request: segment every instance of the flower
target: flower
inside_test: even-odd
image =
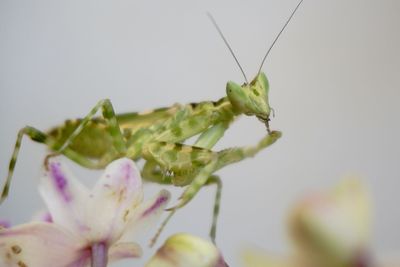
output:
[[[311,259],[314,264],[309,263],[308,266],[319,265],[322,263],[326,266],[370,266],[369,252],[371,221],[370,200],[366,189],[359,180],[353,179],[349,179],[343,181],[329,192],[313,194],[298,203],[292,212],[289,223],[289,228],[292,238],[301,257]]]
[[[105,267],[107,262],[126,258],[137,257],[141,256],[141,247],[136,243],[125,241],[128,237],[137,233],[160,215],[170,198],[168,191],[163,190],[155,197],[149,201],[143,203],[143,195],[141,177],[133,161],[125,157],[109,164],[101,178],[96,183],[93,189],[89,190],[76,179],[71,174],[61,163],[53,159],[48,162],[47,169],[40,182],[39,191],[48,208],[52,222],[33,222],[6,229],[0,229],[0,266],[37,267],[49,266],[66,267],[81,267],[90,265],[94,267]]]
[[[176,234],[168,238],[164,244],[148,262],[145,267],[222,267],[228,267],[218,249],[210,242],[189,234],[179,233],[181,234]]]
[[[306,267],[299,264],[294,261],[294,259],[286,258],[268,253],[267,253],[259,248],[249,248],[242,252],[242,256],[244,264],[244,266],[249,267]]]
[[[274,256],[255,249],[247,250],[244,254],[244,259],[247,265],[253,267],[266,267],[270,266],[283,267],[365,267],[372,266],[369,250],[370,222],[370,201],[367,191],[360,181],[353,179],[345,180],[330,191],[311,194],[306,197],[296,204],[289,217],[289,232],[294,245],[294,251],[286,257]]]

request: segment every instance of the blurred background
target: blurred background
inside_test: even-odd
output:
[[[228,167],[218,172],[224,183],[217,241],[229,264],[238,266],[240,248],[248,244],[279,253],[287,252],[289,245],[286,235],[286,219],[288,210],[298,198],[308,191],[331,186],[345,176],[360,176],[371,191],[374,214],[372,250],[379,256],[400,252],[399,174],[400,170],[399,74],[400,68],[400,2],[393,0],[341,0],[329,1],[305,0],[290,24],[275,46],[263,68],[270,81],[270,103],[276,114],[270,127],[283,131],[283,137],[272,147],[263,151],[254,158]],[[110,98],[117,112],[140,111],[174,104],[218,99],[224,95],[226,81],[232,80],[242,84],[243,78],[228,50],[206,16],[207,11],[214,15],[250,79],[255,75],[266,51],[296,5],[298,0],[202,1],[99,1],[1,0],[0,5],[0,148],[0,177],[5,177],[18,130],[27,124],[45,130],[62,123],[65,119],[85,116],[99,99]],[[14,225],[29,220],[34,212],[43,206],[36,187],[46,148],[24,138],[10,196],[0,208],[0,218],[9,218]],[[210,224],[215,187],[202,189],[192,202],[175,215],[161,236],[160,243],[172,233],[185,232],[207,237]],[[242,117],[229,130],[216,148],[255,144],[265,133],[265,127],[254,118]],[[89,184],[93,184],[100,172],[84,170],[69,161],[71,168]],[[114,266],[142,266],[143,260],[118,263]],[[146,187],[146,196],[151,196],[161,188],[153,185]],[[173,204],[182,189],[169,187],[174,195]]]

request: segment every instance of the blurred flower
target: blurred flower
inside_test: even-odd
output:
[[[3,228],[8,228],[12,225],[11,224],[9,221],[5,220],[0,220],[0,229]]]
[[[300,267],[300,265],[296,264],[293,260],[293,259],[286,258],[274,255],[268,254],[260,249],[251,248],[253,249],[249,249],[245,250],[242,254],[243,258],[244,263],[245,261],[245,266],[252,267]]]
[[[294,244],[294,253],[285,258],[283,257],[272,257],[269,255],[252,250],[247,251],[244,258],[248,267],[322,267],[362,267],[373,266],[369,255],[370,219],[370,203],[367,191],[363,185],[357,180],[345,180],[335,188],[329,192],[312,194],[300,201],[293,210],[289,218],[289,230],[291,238]]]
[[[115,161],[108,165],[104,173],[92,190],[89,190],[76,179],[57,161],[51,160],[48,165],[48,169],[40,181],[39,190],[50,212],[38,222],[34,222],[6,229],[0,229],[0,266],[37,267],[49,266],[66,267],[79,267],[83,266],[102,267],[107,266],[108,262],[126,258],[137,257],[141,256],[141,247],[136,243],[123,241],[129,236],[137,232],[161,214],[170,197],[168,191],[162,191],[150,201],[143,203],[143,197],[141,177],[134,163],[129,159],[124,158]]]
[[[176,234],[168,238],[164,244],[156,253],[146,265],[145,267],[228,267],[219,251],[215,245],[207,241],[195,236],[181,233],[182,234]]]
[[[353,179],[344,181],[335,188],[329,192],[311,195],[297,204],[292,213],[289,223],[289,230],[298,252],[298,256],[310,266],[326,266],[349,267],[370,266],[369,251],[371,221],[370,210],[370,203],[367,191],[360,181]]]

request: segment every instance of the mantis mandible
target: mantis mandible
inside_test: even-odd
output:
[[[261,70],[266,58],[277,40],[299,7],[303,0],[301,0],[295,8],[263,58],[259,71],[252,81],[248,82],[245,74],[232,50],[212,16],[209,16],[234,58],[244,76],[246,82],[241,85],[228,81],[225,96],[216,101],[207,101],[183,105],[177,104],[170,107],[160,108],[144,113],[132,113],[116,114],[110,100],[106,99],[99,101],[84,118],[75,120],[68,120],[62,125],[55,127],[46,133],[27,125],[19,131],[13,153],[9,164],[8,175],[1,194],[1,202],[7,197],[13,173],[18,156],[23,136],[26,135],[35,142],[45,144],[53,154],[61,154],[82,166],[91,169],[101,169],[114,160],[121,157],[128,157],[136,161],[141,159],[145,161],[142,171],[143,180],[164,184],[171,184],[177,186],[186,186],[177,204],[169,209],[170,213],[157,234],[156,238],[176,210],[186,205],[204,185],[211,184],[217,185],[210,238],[215,241],[217,220],[222,186],[220,178],[213,173],[224,167],[253,156],[263,149],[276,142],[281,136],[281,132],[270,130],[269,123],[272,110],[268,100],[269,84],[266,76]],[[233,121],[242,114],[249,116],[254,116],[267,126],[267,135],[253,146],[228,148],[220,151],[211,150],[222,137]],[[193,145],[184,144],[185,140],[194,136],[199,136]],[[95,116],[100,109],[102,113],[102,118]]]

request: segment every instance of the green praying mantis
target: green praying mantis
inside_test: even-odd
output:
[[[216,101],[207,101],[183,105],[179,104],[142,113],[130,113],[116,114],[110,100],[106,99],[99,101],[84,118],[75,120],[68,120],[62,125],[55,127],[48,132],[44,132],[29,126],[22,128],[19,132],[9,165],[8,174],[1,195],[1,202],[7,197],[23,136],[26,135],[34,141],[46,145],[52,153],[47,157],[61,154],[82,166],[91,169],[102,169],[112,161],[121,157],[127,157],[135,161],[144,160],[144,165],[142,169],[142,176],[144,180],[163,184],[186,187],[176,205],[168,209],[170,213],[161,226],[153,240],[153,244],[168,221],[177,210],[187,204],[198,192],[205,185],[213,184],[217,186],[210,237],[215,242],[217,221],[221,194],[222,184],[220,178],[214,173],[224,167],[254,155],[276,142],[281,136],[281,132],[270,130],[269,123],[272,110],[268,100],[269,84],[266,76],[261,70],[266,58],[277,40],[301,4],[301,0],[295,8],[263,58],[259,71],[252,81],[248,82],[245,74],[227,41],[213,18],[209,15],[211,20],[229,49],[244,76],[246,83],[239,85],[230,81],[226,87],[226,96]],[[220,151],[212,151],[213,146],[223,137],[225,132],[238,116],[243,115],[254,116],[267,126],[267,135],[253,146],[228,148]],[[192,146],[183,142],[194,136],[199,136]],[[102,117],[95,116],[100,109],[102,113]]]

